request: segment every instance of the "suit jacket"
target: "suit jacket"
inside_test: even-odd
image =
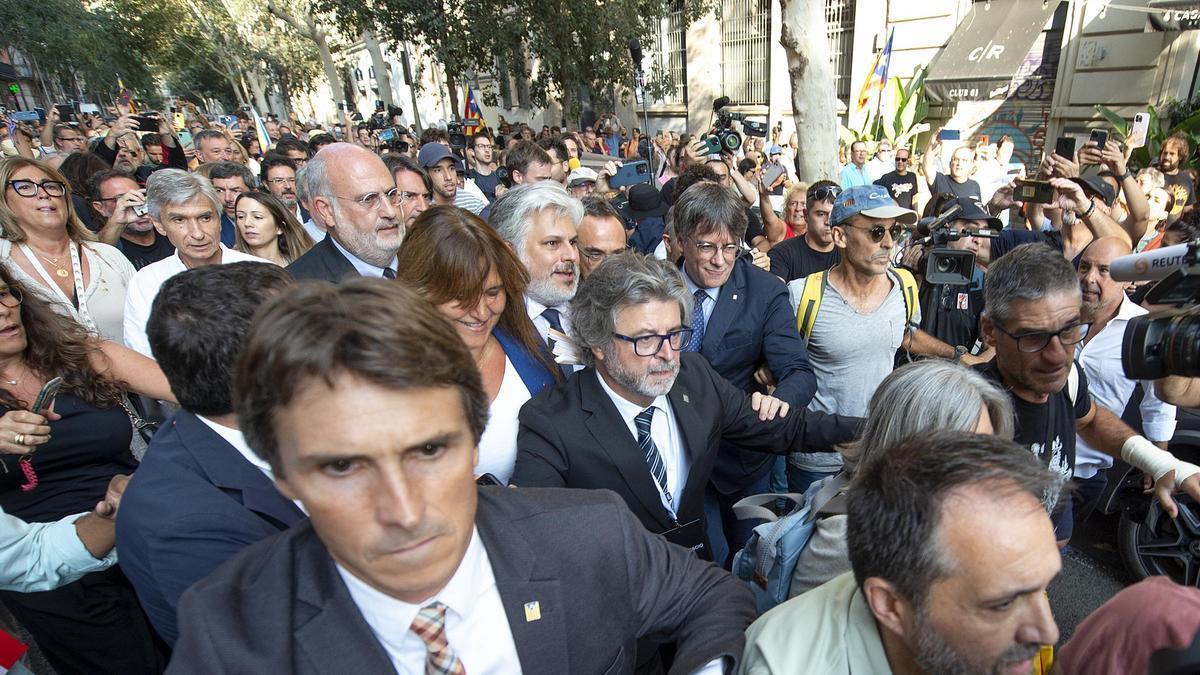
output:
[[[222,210],[221,217],[221,230],[220,239],[222,244],[229,248],[235,248],[236,244],[236,225],[233,219],[229,218]]]
[[[141,603],[156,630],[171,645],[177,640],[176,609],[182,592],[249,545],[285,529],[304,518],[304,513],[275,489],[275,485],[232,446],[190,412],[180,411],[156,434],[124,494],[117,520],[117,541],[122,569],[136,590]]]
[[[337,283],[346,277],[360,276],[357,270],[351,263],[335,246],[329,234],[323,239],[318,242],[308,251],[287,266],[286,270],[299,280],[323,280]]]
[[[805,409],[816,391],[816,378],[810,363],[806,346],[797,329],[786,286],[779,279],[744,260],[738,260],[729,278],[723,287],[705,329],[700,351],[718,373],[736,387],[747,392],[762,390],[753,380],[754,371],[765,362],[778,384],[773,396],[789,403],[793,409]],[[768,470],[773,458],[732,445],[726,445],[717,459],[712,478],[715,487],[723,494],[733,494],[754,483]]]
[[[614,494],[599,491],[527,490],[481,486],[475,523],[490,560],[523,672],[527,675],[633,673],[636,638],[646,634],[677,643],[673,673],[691,673],[716,657],[741,658],[745,630],[756,614],[748,588],[726,572],[645,531]],[[181,636],[167,673],[286,673],[298,675],[338,673],[395,673],[389,658],[354,603],[324,546],[308,522],[249,548],[185,593],[180,608]],[[537,600],[542,618],[526,620],[524,605]]]
[[[522,487],[604,488],[616,492],[649,531],[659,533],[675,528],[636,440],[598,380],[598,374],[591,366],[576,373],[564,383],[543,392],[526,403],[519,413],[518,452],[511,484]],[[751,407],[749,395],[726,382],[699,353],[683,353],[678,377],[667,396],[681,432],[690,466],[685,485],[676,501],[678,523],[688,523],[703,516],[703,495],[722,441],[734,442],[762,453],[785,454],[799,448],[829,448],[855,438],[861,420],[794,409],[785,417],[763,423]]]

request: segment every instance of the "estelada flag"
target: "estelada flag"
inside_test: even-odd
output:
[[[894,33],[893,28],[883,51],[876,55],[874,65],[865,82],[859,96],[856,108],[856,112],[865,108],[877,91],[881,96],[887,84]]]
[[[463,118],[465,122],[469,120],[478,120],[477,124],[464,124],[464,135],[473,135],[476,131],[479,125],[483,125],[482,115],[473,90],[470,85],[467,84],[465,108]]]
[[[137,108],[132,94],[125,86],[121,77],[118,74],[118,93],[115,101],[116,105],[119,110],[127,110],[129,114],[136,114]]]

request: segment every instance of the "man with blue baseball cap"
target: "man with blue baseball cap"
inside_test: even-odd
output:
[[[462,161],[451,149],[442,143],[431,142],[423,145],[418,153],[417,162],[428,174],[431,178],[434,196],[434,203],[438,205],[455,205],[478,215],[487,204],[484,200],[460,189],[460,177],[465,169]]]
[[[955,357],[955,350],[917,329],[921,315],[915,280],[907,270],[892,268],[890,260],[906,225],[915,225],[918,214],[896,204],[885,187],[871,185],[850,187],[836,197],[831,216],[833,241],[841,255],[840,262],[827,272],[818,272],[787,284],[801,334],[806,338],[818,387],[808,409],[846,415],[865,416],[868,403],[879,383],[893,370],[898,349],[929,356]],[[836,453],[799,453],[789,456],[789,491],[801,492],[814,481],[838,472],[842,458]]]

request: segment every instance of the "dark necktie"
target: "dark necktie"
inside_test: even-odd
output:
[[[709,297],[706,291],[702,289],[698,289],[694,295],[695,299],[691,326],[692,332],[692,336],[682,351],[691,352],[699,352],[705,331],[704,302]]]
[[[546,320],[550,327],[559,332],[565,334],[561,321],[561,316],[559,310],[552,308],[546,308],[540,315]],[[548,343],[553,345],[553,339],[548,337]]]
[[[395,280],[396,278],[396,271],[389,267],[384,267],[382,274],[383,278]]]
[[[667,475],[663,459],[651,436],[651,426],[655,407],[648,407],[635,417],[635,424],[637,431],[637,442],[645,457],[646,462],[653,477],[663,492],[674,511],[674,502],[667,483]]]

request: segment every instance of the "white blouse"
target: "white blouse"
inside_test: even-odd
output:
[[[114,342],[123,343],[123,317],[127,288],[135,270],[126,257],[117,248],[98,242],[83,242],[78,248],[79,254],[87,263],[89,274],[88,283],[79,299],[80,309],[75,308],[70,299],[51,279],[52,272],[35,255],[30,259],[45,272],[45,278],[36,278],[26,273],[12,258],[14,243],[0,238],[0,261],[23,287],[37,292],[61,313],[74,319],[90,331]]]
[[[505,371],[500,389],[490,406],[488,422],[479,444],[479,460],[474,472],[477,476],[487,472],[493,475],[503,484],[508,484],[514,469],[517,450],[518,414],[521,408],[532,396],[511,361],[505,356]]]

